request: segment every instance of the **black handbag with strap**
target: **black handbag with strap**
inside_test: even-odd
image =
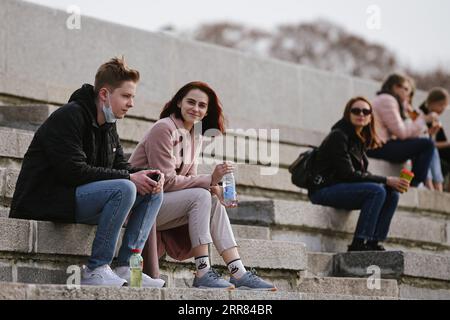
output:
[[[314,173],[313,168],[313,163],[316,156],[318,152],[318,147],[309,146],[311,149],[301,153],[295,161],[290,165],[289,170],[291,174],[291,180],[293,184],[299,187],[304,189],[308,189],[312,186]]]

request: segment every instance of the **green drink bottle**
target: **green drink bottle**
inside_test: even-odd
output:
[[[415,175],[414,174],[411,170],[412,170],[412,164],[410,160],[409,159],[406,163],[405,168],[404,167],[400,174],[400,178],[404,179],[410,182],[410,184]],[[408,191],[407,189],[403,191],[403,193]]]
[[[142,281],[143,263],[143,259],[141,255],[141,250],[139,249],[133,249],[132,252],[133,253],[130,259],[130,287],[136,287],[138,288],[142,287]]]

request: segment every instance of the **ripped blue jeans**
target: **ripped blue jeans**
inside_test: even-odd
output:
[[[129,260],[132,254],[131,249],[138,249],[142,250],[148,237],[162,203],[163,197],[162,193],[144,195],[146,196],[137,195],[136,186],[129,180],[120,179],[116,180],[108,180],[95,182],[80,186],[76,188],[76,209],[75,214],[76,222],[82,224],[97,225],[97,231],[92,246],[92,253],[87,266],[92,270],[106,264],[110,265],[113,259],[121,229],[128,215],[131,211],[118,255],[118,266],[129,265]]]

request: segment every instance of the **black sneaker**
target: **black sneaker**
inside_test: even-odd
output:
[[[383,245],[382,245],[378,243],[372,243],[368,242],[366,245],[369,251],[386,251],[386,250]]]
[[[370,251],[365,243],[352,243],[352,244],[348,246],[348,248],[347,252],[353,252]]]

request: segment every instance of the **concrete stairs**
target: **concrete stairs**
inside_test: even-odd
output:
[[[320,143],[321,135],[315,132],[288,130],[281,134],[279,161],[270,164],[279,166],[277,175],[261,175],[262,164],[245,154],[244,159],[255,164],[239,164],[236,174],[241,205],[229,213],[245,264],[276,284],[280,290],[276,293],[246,292],[212,292],[187,288],[192,284],[194,266],[192,261],[177,262],[167,257],[161,259],[161,271],[169,287],[162,289],[138,289],[84,288],[75,291],[64,286],[69,275],[66,268],[70,265],[81,265],[86,261],[95,231],[95,226],[54,224],[50,222],[25,221],[6,218],[23,156],[32,138],[36,125],[45,120],[56,106],[46,105],[10,106],[8,118],[0,105],[0,125],[0,183],[0,279],[5,298],[38,299],[54,298],[59,299],[167,299],[301,299],[450,299],[450,239],[450,199],[448,195],[413,189],[401,198],[400,208],[394,219],[386,248],[396,251],[386,253],[340,254],[335,252],[344,252],[354,230],[358,212],[345,212],[313,205],[308,202],[306,193],[292,185],[286,167],[295,159],[303,145]],[[118,126],[125,149],[130,152],[156,119],[128,117]],[[370,289],[367,270],[372,264],[381,267],[381,290]],[[400,167],[380,161],[373,161],[372,170],[382,174],[397,174]],[[212,249],[212,265],[225,272],[225,266],[216,252]],[[201,164],[200,171],[211,172],[212,164]],[[14,112],[15,108],[23,108],[19,116]],[[236,135],[229,135],[225,139],[238,139]],[[206,159],[214,158],[206,153]],[[35,110],[38,115],[30,116]],[[241,160],[234,154],[234,160]]]
[[[65,285],[71,273],[67,266],[78,266],[84,263],[89,255],[96,227],[83,225],[57,224],[49,222],[20,220],[7,218],[0,218],[0,282],[25,283],[36,285],[28,288],[40,288],[43,284]],[[247,267],[256,269],[260,275],[276,284],[281,293],[272,296],[270,292],[258,293],[257,297],[272,299],[299,299],[317,297],[333,299],[344,298],[350,296],[372,298],[386,298],[393,299],[398,297],[398,288],[396,280],[382,279],[380,290],[373,290],[367,287],[367,280],[359,278],[338,278],[329,276],[329,267],[314,259],[309,259],[304,244],[296,242],[238,238],[241,256]],[[194,263],[192,259],[181,262],[176,262],[167,256],[161,259],[161,271],[169,289],[189,288],[193,280]],[[211,256],[212,263],[217,269],[225,271],[225,265],[214,248]],[[68,292],[57,286],[43,288],[50,288],[63,298]],[[243,226],[234,226],[235,230],[240,228],[241,236],[245,231]],[[184,294],[192,294],[197,290],[187,290]],[[254,234],[254,227],[249,227],[250,234]],[[312,276],[313,272],[323,276]],[[15,288],[19,288],[8,285],[7,288]],[[308,275],[305,270],[311,270]],[[251,293],[247,296],[251,299]]]
[[[399,296],[404,299],[450,299],[450,256],[446,255],[428,254],[410,252],[392,251],[381,253],[374,252],[344,253],[339,253],[334,256],[334,264],[333,271],[336,276],[351,277],[366,277],[368,268],[376,265],[383,279],[393,279],[397,280],[399,288]]]
[[[349,255],[353,262],[334,253],[342,250],[350,235],[355,213],[323,211],[306,205],[306,194],[292,185],[286,169],[304,145],[321,143],[323,134],[342,113],[342,108],[349,97],[362,94],[372,98],[380,83],[266,59],[260,59],[221,48],[143,31],[84,17],[82,34],[64,28],[67,13],[20,1],[1,1],[0,57],[0,140],[0,282],[0,299],[155,299],[160,300],[183,299],[384,299],[436,297],[443,298],[448,274],[445,268],[448,240],[448,197],[414,190],[402,197],[402,212],[397,215],[409,221],[404,230],[397,229],[388,247],[400,246],[404,253],[382,253],[380,257],[386,257],[384,264],[376,257]],[[32,132],[53,110],[66,101],[70,94],[105,59],[116,52],[125,52],[131,63],[140,70],[143,78],[135,106],[118,127],[125,151],[130,153],[146,131],[156,120],[161,107],[180,85],[195,77],[209,82],[219,91],[233,128],[243,128],[249,137],[244,142],[245,149],[255,142],[259,149],[256,154],[240,149],[226,158],[246,161],[247,165],[239,165],[237,178],[240,199],[244,201],[233,219],[233,226],[248,263],[264,276],[274,280],[281,287],[279,292],[204,291],[186,288],[192,279],[193,262],[176,263],[164,258],[160,265],[170,287],[159,290],[155,289],[69,288],[62,284],[68,276],[66,266],[82,264],[90,250],[88,239],[92,238],[95,227],[8,219],[8,210],[23,156],[32,138]],[[285,200],[292,219],[292,226],[288,217],[250,222],[239,215],[245,210],[258,210],[254,201],[260,201],[262,218],[267,211],[267,201],[272,201],[274,218],[282,215],[277,208]],[[381,290],[369,288],[365,272],[367,263],[374,261],[387,270],[395,270],[394,276],[382,268]],[[267,156],[259,143],[268,140],[250,128],[279,128],[280,145],[267,144],[275,157]],[[371,161],[373,172],[397,175],[400,168],[383,162]],[[99,34],[109,35],[95,47],[82,44]],[[414,282],[414,289],[406,297],[402,286],[406,280]],[[262,169],[278,168],[276,176],[262,175]],[[235,132],[224,139],[242,141],[243,135]],[[223,153],[217,152],[215,157],[207,152],[205,159],[222,158]],[[217,256],[213,256],[213,264],[224,270]],[[423,100],[426,93],[418,91],[418,100]],[[411,252],[426,258],[411,259]],[[275,256],[255,259],[261,253]],[[296,205],[303,208],[300,215],[294,210]],[[423,220],[423,233],[419,232],[419,222]],[[211,170],[210,165],[203,165],[202,170]],[[317,221],[305,217],[318,215]],[[322,89],[322,83],[327,83],[326,93]],[[93,60],[86,61],[87,56],[98,57]],[[427,260],[434,265],[427,270]],[[418,260],[423,267],[414,268]],[[289,127],[296,126],[320,132]],[[78,44],[61,46],[60,43]]]
[[[265,226],[269,227],[271,238],[275,240],[300,241],[306,243],[309,250],[329,252],[344,251],[354,232],[359,215],[358,211],[350,212],[314,205],[306,201],[298,200],[247,200],[240,202],[239,209],[229,211],[230,218],[234,223]],[[412,207],[406,198],[425,193],[430,193],[433,197],[439,194],[421,190],[413,190],[408,194],[403,196],[400,205],[392,222],[387,246],[391,249],[409,250],[419,252],[450,254],[450,240],[448,232],[450,224],[450,214],[440,211],[429,211],[425,209],[426,205],[420,204],[416,207]],[[445,198],[449,197],[445,194],[441,194]]]
[[[184,288],[168,288],[158,289],[150,288],[142,289],[125,287],[120,289],[103,287],[96,287],[82,286],[79,288],[69,288],[64,285],[45,285],[10,283],[0,283],[0,300],[12,299],[17,300],[209,300],[207,301],[216,300],[220,301],[229,300],[339,300],[393,300],[393,297],[377,296],[365,296],[338,294],[312,293],[300,292],[259,292],[239,290],[226,291],[222,290],[204,290]]]

